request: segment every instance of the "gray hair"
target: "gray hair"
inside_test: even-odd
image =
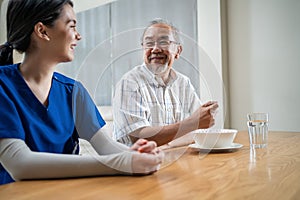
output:
[[[175,27],[172,23],[166,20],[160,18],[156,18],[158,19],[155,19],[151,21],[150,22],[144,30],[142,35],[141,40],[143,43],[143,39],[146,31],[152,26],[156,24],[164,24],[170,27],[171,27],[172,31],[175,41],[179,43],[180,44],[182,43],[180,38],[179,35],[179,29]]]

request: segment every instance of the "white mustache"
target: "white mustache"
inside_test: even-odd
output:
[[[154,55],[150,55],[149,58],[150,59],[155,59],[156,58],[160,59],[164,59],[167,57],[165,55],[155,54]]]

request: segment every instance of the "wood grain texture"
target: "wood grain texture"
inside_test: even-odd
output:
[[[111,176],[55,180],[23,181],[0,186],[0,199],[78,199],[147,199],[145,200],[161,199],[253,199],[257,200],[262,199],[300,199],[300,133],[282,132],[269,132],[269,141],[267,149],[258,149],[254,151],[250,150],[248,136],[246,131],[240,131],[234,142],[244,144],[242,148],[236,151],[210,154],[197,152],[185,147],[177,148],[166,150],[166,159],[160,171],[154,174],[147,176]]]

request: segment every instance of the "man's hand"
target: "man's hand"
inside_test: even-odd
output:
[[[196,129],[201,129],[208,128],[214,125],[215,124],[215,120],[214,118],[216,111],[218,107],[218,103],[215,101],[209,101],[201,106],[198,110],[193,113],[190,117],[194,122],[194,126],[198,128]]]

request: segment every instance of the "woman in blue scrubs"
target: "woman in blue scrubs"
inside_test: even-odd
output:
[[[7,42],[0,46],[0,173],[0,185],[18,180],[60,178],[120,174],[150,174],[157,170],[163,158],[163,153],[157,149],[155,142],[140,139],[130,148],[111,140],[102,128],[105,124],[93,101],[84,87],[79,82],[53,71],[58,63],[72,61],[74,56],[74,50],[81,36],[76,29],[76,18],[73,8],[73,3],[69,0],[9,0],[7,15]],[[98,154],[93,156],[84,156],[78,155],[79,149],[78,140],[79,136],[90,142]],[[25,54],[22,63],[13,64],[13,49]]]

